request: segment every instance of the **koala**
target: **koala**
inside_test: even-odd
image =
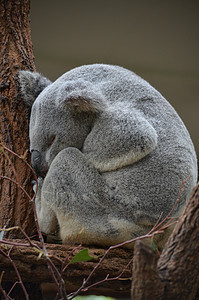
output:
[[[39,188],[36,199],[36,210],[41,231],[47,234],[53,234],[59,227],[59,234],[63,243],[76,244],[80,239],[83,244],[96,244],[102,246],[109,246],[129,240],[149,232],[160,216],[165,217],[171,210],[177,200],[182,181],[190,177],[184,184],[180,199],[172,215],[177,217],[181,213],[197,180],[197,162],[195,150],[189,134],[184,124],[174,109],[161,94],[143,79],[131,71],[118,66],[99,64],[93,64],[78,67],[67,72],[56,80],[52,82],[38,73],[33,73],[29,71],[20,71],[19,78],[22,96],[24,100],[31,109],[29,132],[30,138],[31,163],[38,177]]]

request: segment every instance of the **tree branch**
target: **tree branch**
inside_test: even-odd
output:
[[[98,294],[110,296],[117,296],[126,297],[130,295],[131,278],[132,274],[131,270],[132,268],[132,263],[122,275],[123,280],[120,279],[112,281],[104,281],[104,280],[108,273],[110,277],[117,277],[132,258],[133,254],[132,251],[121,249],[113,249],[108,254],[103,261],[95,271],[93,277],[89,280],[88,285],[92,285],[99,281],[103,281],[103,283],[89,288],[87,294]],[[48,269],[46,258],[43,256],[39,258],[39,254],[38,250],[27,245],[25,246],[16,246],[6,245],[7,250],[12,247],[12,251],[10,255],[16,266],[21,276],[23,282],[32,282],[36,283],[47,282],[53,282],[53,280]],[[68,266],[62,274],[62,276],[65,282],[67,293],[75,292],[82,284],[83,280],[87,278],[99,261],[99,257],[105,254],[106,249],[93,248],[88,250],[90,255],[96,257],[93,261],[81,262],[70,264]],[[81,248],[76,249],[72,255],[74,247],[68,245],[50,244],[46,244],[46,248],[50,258],[57,269],[61,271],[63,267],[62,263],[64,262],[67,264],[72,258]],[[5,271],[2,281],[6,281],[13,282],[18,280],[16,273],[10,264],[10,260],[2,255],[0,258],[0,269]],[[22,240],[11,240],[21,244]],[[68,257],[68,262],[65,262],[65,257]],[[33,242],[39,246],[39,242]],[[1,247],[5,248],[5,244]]]

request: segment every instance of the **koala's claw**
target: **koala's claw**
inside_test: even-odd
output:
[[[36,188],[37,184],[36,180],[33,180],[31,181],[33,192],[36,193]]]
[[[34,193],[36,193],[36,188],[38,183],[38,191],[40,191],[43,184],[43,178],[42,177],[38,177],[37,182],[35,181],[37,180],[32,180],[31,182],[33,186],[32,188],[33,188]]]

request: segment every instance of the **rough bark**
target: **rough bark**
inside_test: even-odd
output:
[[[195,189],[194,189],[184,212],[179,222],[176,226],[164,249],[158,262],[158,273],[162,280],[166,282],[167,294],[167,299],[173,299],[190,300],[194,299],[199,288],[199,183]]]
[[[36,283],[49,282],[54,282],[48,268],[46,259],[43,255],[38,261],[39,252],[31,247],[19,247],[17,246],[12,249],[10,256],[15,263],[22,278],[23,282],[27,283],[32,282]],[[124,269],[132,258],[134,252],[121,249],[113,249],[108,254],[96,270],[88,283],[90,285],[104,279],[108,273],[110,278],[118,276]],[[105,253],[105,249],[93,248],[88,250],[90,255],[96,257],[93,261],[79,262],[69,265],[63,273],[63,278],[65,282],[67,294],[68,293],[76,291],[81,285],[84,279],[88,277],[90,273],[99,261],[99,256],[101,257]],[[95,294],[119,297],[125,297],[130,296],[131,276],[132,265],[130,265],[122,275],[123,280],[107,281],[88,290],[89,294]],[[74,254],[80,251],[80,249],[76,250],[72,256],[72,252],[73,247],[66,245],[50,244],[46,244],[47,250],[53,262],[60,272],[62,265],[60,261],[65,261],[65,257],[69,257],[65,265],[70,261]],[[17,274],[11,266],[10,262],[7,258],[0,254],[0,270],[4,270],[3,282],[10,281],[15,282],[17,279]],[[56,259],[57,256],[60,260]]]
[[[194,189],[184,212],[165,246],[159,259],[156,254],[151,249],[139,242],[135,243],[134,252],[133,281],[132,282],[132,299],[141,300],[148,299],[173,300],[171,299],[190,300],[194,300],[198,299],[199,285],[199,183]]]
[[[30,33],[29,15],[30,9],[30,5],[29,0],[0,0],[0,142],[18,154],[22,156],[29,147],[28,131],[29,115],[29,110],[26,108],[19,95],[19,88],[16,75],[19,69],[28,69],[35,70]],[[5,226],[8,228],[17,225],[21,225],[27,233],[31,235],[34,231],[33,226],[33,215],[27,197],[18,189],[16,185],[6,180],[0,179],[0,228]],[[31,173],[24,163],[14,157],[9,155],[17,174],[17,179],[30,194],[31,192],[31,186],[30,181]],[[4,154],[0,152],[0,174],[16,180],[11,167]],[[19,232],[12,231],[6,234],[10,237],[20,237]]]
[[[31,172],[21,160],[11,155],[2,148],[2,144],[21,156],[29,147],[28,129],[29,117],[29,110],[26,108],[19,95],[19,87],[17,79],[17,74],[20,69],[24,69],[35,70],[31,39],[30,34],[30,23],[29,19],[30,7],[30,0],[0,0],[0,144],[0,175],[5,176],[17,182],[31,195],[32,191],[31,183]],[[9,228],[16,225],[20,225],[29,236],[35,233],[35,228],[33,220],[33,213],[28,199],[15,184],[10,181],[0,178],[0,228],[4,227]],[[29,299],[42,299],[39,286],[28,284],[27,289],[29,293]],[[18,284],[11,295],[15,300],[20,299],[25,299],[22,291]],[[5,232],[4,236],[11,238],[18,238],[22,237],[20,231]],[[6,293],[13,284],[12,282],[5,285]],[[16,170],[17,178],[14,173],[13,168]],[[30,159],[28,154],[27,159]]]
[[[157,266],[157,262],[159,257],[157,253],[147,245],[140,241],[135,242],[134,251],[133,274],[131,296],[132,300],[142,300],[146,299],[155,300],[159,299],[159,295],[163,295],[163,285],[158,275],[156,270]]]

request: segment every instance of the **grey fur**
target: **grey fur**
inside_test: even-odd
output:
[[[63,242],[76,243],[79,235],[83,243],[90,244],[110,245],[121,242],[146,233],[154,224],[162,212],[164,217],[168,214],[177,199],[182,180],[191,176],[185,184],[175,215],[180,214],[197,179],[197,164],[195,151],[189,134],[183,122],[169,103],[148,83],[134,73],[121,67],[101,64],[95,64],[76,68],[64,74],[53,83],[45,87],[35,100],[32,107],[30,125],[30,149],[39,151],[41,155],[39,161],[49,169],[44,180],[40,178],[39,191],[36,200],[36,206],[41,230],[48,234],[54,232],[58,222],[60,229],[60,235]],[[34,91],[40,89],[35,84],[43,81],[42,77],[39,81],[33,78],[40,78],[40,74],[23,71],[20,77],[24,101],[30,103],[35,96]]]

